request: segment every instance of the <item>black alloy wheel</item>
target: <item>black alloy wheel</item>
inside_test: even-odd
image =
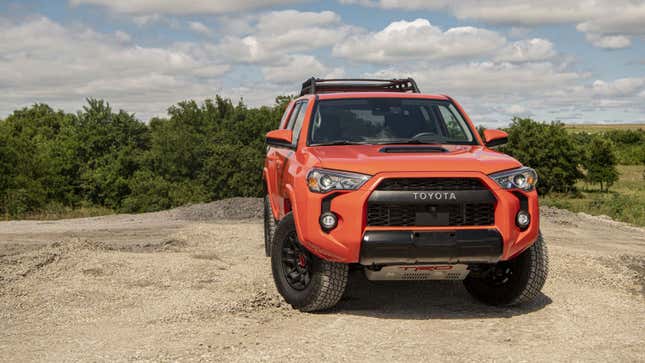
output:
[[[282,256],[283,272],[288,284],[293,288],[300,291],[304,290],[307,287],[311,280],[312,255],[297,241],[297,236],[295,231],[288,235],[288,239],[285,242],[282,249]]]

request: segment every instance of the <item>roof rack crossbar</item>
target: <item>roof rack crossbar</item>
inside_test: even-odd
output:
[[[323,79],[312,77],[303,82],[300,95],[323,93],[338,92],[405,92],[420,93],[419,89],[413,78],[397,79],[359,79],[355,78],[341,79]]]

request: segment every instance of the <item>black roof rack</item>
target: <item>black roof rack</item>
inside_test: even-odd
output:
[[[303,82],[300,96],[307,94],[327,93],[336,92],[405,92],[420,93],[416,83],[412,78],[400,79],[321,79],[312,77]]]

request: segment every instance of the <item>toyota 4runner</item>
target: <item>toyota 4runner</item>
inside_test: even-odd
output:
[[[311,79],[303,83],[300,96],[288,105],[278,129],[267,133],[267,155],[262,174],[265,188],[264,221],[266,254],[271,257],[273,277],[278,291],[292,307],[305,311],[324,310],[337,304],[346,289],[349,268],[362,268],[368,280],[461,280],[471,295],[486,304],[507,306],[525,303],[539,295],[548,271],[547,249],[540,233],[536,172],[509,156],[489,148],[506,143],[507,133],[496,130],[484,130],[482,139],[461,106],[448,95],[421,94],[413,79]]]

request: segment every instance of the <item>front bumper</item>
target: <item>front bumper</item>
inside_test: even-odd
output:
[[[418,232],[411,231],[369,231],[364,233],[360,256],[360,263],[364,265],[435,263],[448,263],[452,264],[461,263],[493,263],[498,261],[502,254],[503,248],[503,242],[500,233],[495,229],[479,229],[475,230],[435,231]]]
[[[357,191],[337,192],[333,198],[328,197],[333,193],[325,194],[312,193],[304,186],[295,188],[293,197],[297,202],[293,209],[300,239],[307,248],[319,257],[336,262],[371,264],[378,260],[384,262],[386,257],[392,262],[412,263],[417,262],[493,262],[510,259],[525,250],[537,239],[539,228],[538,194],[534,191],[529,192],[504,190],[486,175],[478,172],[398,172],[377,174]],[[377,186],[384,178],[413,178],[415,177],[479,178],[488,188],[495,198],[495,223],[487,226],[413,227],[387,227],[367,226],[367,202]],[[515,217],[520,208],[520,199],[513,193],[522,193],[526,198],[526,205],[531,217],[531,223],[527,229],[522,230],[515,225]],[[319,219],[324,203],[328,203],[326,207],[338,216],[338,223],[335,229],[328,232],[321,230]],[[409,237],[416,232],[429,236],[428,232],[435,232],[434,245]],[[472,242],[473,250],[480,250],[471,256],[465,251]],[[388,257],[384,255],[388,242],[392,248]],[[368,241],[379,236],[377,245]],[[450,239],[451,233],[458,237]],[[384,234],[375,233],[388,232]]]

